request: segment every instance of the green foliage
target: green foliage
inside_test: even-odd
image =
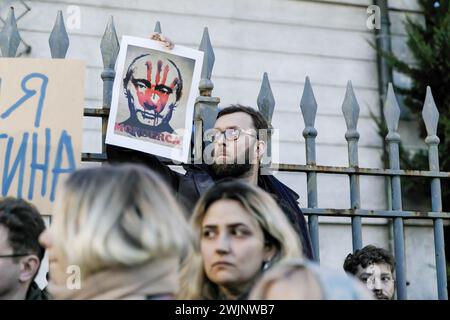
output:
[[[433,0],[419,0],[424,16],[423,21],[417,21],[407,18],[405,24],[407,35],[407,45],[413,55],[414,63],[410,64],[391,53],[385,52],[378,52],[384,57],[393,70],[406,75],[411,79],[411,88],[395,87],[396,93],[403,95],[405,106],[422,120],[421,114],[427,86],[431,87],[435,102],[440,114],[438,129],[438,135],[441,141],[439,147],[441,171],[450,172],[450,12],[448,0],[437,1]],[[426,151],[420,151],[410,155],[402,146],[400,149],[401,167],[405,169],[428,170],[428,156]],[[429,195],[429,180],[421,179],[412,183],[405,183],[404,193],[411,197],[422,194]],[[450,180],[442,180],[443,202],[443,211],[450,211]],[[386,136],[387,130],[383,121],[377,120],[378,130],[382,137]],[[421,121],[421,137],[426,138],[425,125]]]

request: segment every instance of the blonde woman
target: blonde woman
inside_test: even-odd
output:
[[[219,183],[210,189],[198,202],[191,218],[191,225],[194,231],[195,243],[194,250],[183,267],[181,281],[181,290],[178,297],[182,299],[245,299],[254,283],[266,269],[286,259],[302,257],[300,241],[287,219],[270,195],[257,187],[239,180],[232,180]]]
[[[141,166],[133,165],[110,166],[106,165],[99,168],[91,168],[78,171],[71,175],[60,192],[56,203],[53,221],[50,230],[43,233],[40,241],[49,251],[50,272],[49,291],[57,299],[172,299],[178,288],[178,272],[180,260],[189,248],[190,238],[189,227],[181,210],[168,189],[156,174]]]

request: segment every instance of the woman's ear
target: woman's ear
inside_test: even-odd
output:
[[[266,242],[264,248],[264,261],[267,262],[271,261],[277,253],[277,249],[276,246],[270,243]]]

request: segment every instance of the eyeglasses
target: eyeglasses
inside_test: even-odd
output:
[[[17,254],[1,255],[0,254],[0,258],[8,258],[21,257],[26,256],[31,254],[27,253],[17,253]]]
[[[244,134],[257,138],[257,136],[248,132],[248,129],[247,131],[242,129],[236,128],[229,128],[223,131],[224,132],[214,129],[210,130],[210,131],[205,133],[205,139],[210,142],[214,142],[218,140],[222,135],[223,134],[226,140],[230,141],[234,141],[238,139],[239,139],[240,135]]]

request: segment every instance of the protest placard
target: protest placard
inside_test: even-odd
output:
[[[85,67],[83,61],[56,59],[34,59],[0,58],[0,167],[1,197],[11,196],[22,198],[36,205],[42,214],[51,214],[54,201],[59,187],[65,178],[78,167],[81,161],[82,122],[83,116]]]
[[[162,43],[148,39],[124,36],[122,40],[116,66],[116,77],[114,83],[111,107],[106,138],[106,143],[129,148],[183,162],[187,162],[189,155],[195,100],[197,96],[203,57],[203,52],[176,45],[174,49],[170,50],[164,47]]]

